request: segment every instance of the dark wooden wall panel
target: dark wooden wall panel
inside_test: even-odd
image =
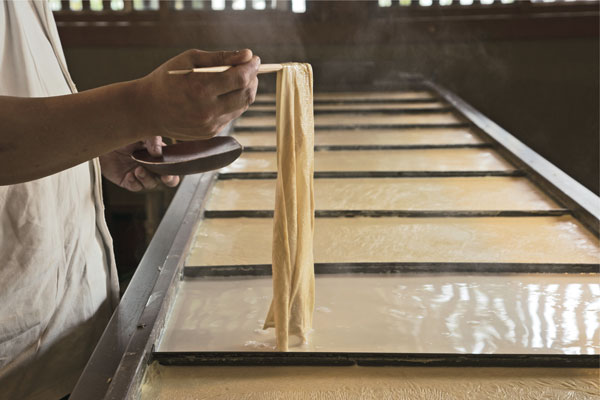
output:
[[[392,88],[399,72],[420,73],[449,88],[592,190],[599,193],[599,101],[598,2],[582,5],[566,4],[550,4],[463,8],[435,7],[426,9],[422,7],[378,9],[375,2],[323,2],[310,2],[307,14],[293,14],[279,11],[173,12],[163,6],[160,12],[116,13],[104,16],[67,13],[57,14],[60,32],[74,79],[81,89],[142,76],[168,58],[189,47],[208,49],[229,49],[251,47],[265,62],[308,61],[314,65],[316,89],[326,90],[364,87]],[[274,81],[270,76],[261,79],[262,89],[272,90]]]

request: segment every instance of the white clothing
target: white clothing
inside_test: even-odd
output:
[[[44,178],[25,183],[0,187],[0,399],[58,399],[72,390],[107,322],[118,300],[118,284],[111,239],[104,221],[99,163],[97,159]],[[27,97],[45,97],[69,94],[77,91],[69,76],[52,13],[46,1],[0,1],[0,95]],[[12,132],[0,132],[1,136]]]

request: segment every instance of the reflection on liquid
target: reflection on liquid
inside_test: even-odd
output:
[[[470,170],[477,171],[512,170],[513,167],[492,150],[466,148],[462,149],[425,149],[403,150],[375,150],[349,151],[321,151],[315,152],[315,171],[465,171]],[[269,153],[257,152],[245,152],[234,162],[220,171],[224,173],[271,172],[276,172],[276,156],[274,152]]]
[[[524,353],[549,354],[600,354],[599,337],[600,283],[595,275],[520,274],[492,276],[438,275],[404,275],[388,276],[366,275],[326,275],[317,277],[317,301],[313,331],[306,345],[297,340],[291,351],[392,352],[519,354]],[[272,289],[270,277],[254,279],[228,279],[192,280],[183,282],[159,349],[163,351],[260,351],[275,349],[274,332],[260,329],[262,322],[258,319],[268,307]]]
[[[318,210],[546,210],[560,208],[525,178],[503,177],[460,177],[458,178],[366,178],[314,179],[315,205]],[[206,210],[273,210],[275,194],[275,179],[243,179],[239,180],[218,180],[211,192]]]
[[[575,284],[569,284],[566,289],[566,298],[564,302],[564,310],[562,314],[562,326],[565,332],[565,340],[569,345],[576,341],[579,336],[579,332],[577,324],[577,309],[580,302],[581,292],[581,285]],[[580,354],[580,349],[576,346],[569,346],[569,353],[574,354]]]

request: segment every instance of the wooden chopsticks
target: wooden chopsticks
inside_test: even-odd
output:
[[[223,72],[232,67],[230,66],[214,66],[216,67],[211,67],[197,68],[181,70],[172,70],[168,71],[168,74],[173,75],[183,75],[191,73],[214,73]],[[283,68],[282,64],[261,64],[259,67],[258,74],[277,72]]]

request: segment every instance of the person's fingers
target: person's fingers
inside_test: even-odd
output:
[[[166,186],[170,187],[174,187],[178,185],[180,181],[180,177],[179,176],[167,175],[165,176],[161,176],[161,180]]]
[[[162,155],[162,148],[164,144],[161,136],[154,136],[144,140],[144,146],[147,150],[150,155],[156,157],[161,157]]]
[[[229,122],[234,120],[245,112],[250,104],[254,103],[256,97],[256,93],[258,85],[258,78],[255,78],[255,80],[249,88],[219,96],[219,99],[222,103],[222,115],[218,118],[217,123],[221,126],[226,126]]]
[[[239,109],[245,110],[255,97],[256,77],[261,60],[253,54],[250,49],[238,51],[205,52],[198,50],[189,50],[171,59],[145,78],[140,90],[148,100],[149,122],[145,128],[151,135],[162,135],[181,140],[190,140],[213,137],[222,124],[223,116],[234,112],[239,115]],[[208,67],[220,65],[232,65],[227,71],[220,73],[192,73],[184,75],[167,75],[164,70],[185,69],[195,67]],[[144,145],[152,156],[161,156],[161,151],[156,142],[145,141]],[[223,99],[218,99],[219,95],[240,91],[237,95],[233,95]]]
[[[142,184],[138,181],[133,172],[128,172],[125,176],[121,184],[122,187],[128,190],[135,192],[139,191],[143,188]]]
[[[141,167],[137,167],[135,170],[135,176],[142,185],[144,189],[148,190],[156,188],[158,183],[154,175],[148,172],[145,168]]]
[[[158,177],[155,175],[150,173],[142,167],[138,167],[134,170],[127,173],[121,184],[122,187],[133,192],[137,192],[143,189],[148,190],[155,189],[158,185]],[[176,187],[180,182],[180,177],[168,175],[169,176],[161,176],[160,179],[167,187]]]
[[[227,52],[223,57],[225,64],[223,65],[234,65],[243,64],[248,62],[254,57],[252,50],[248,49],[244,49],[242,50],[238,50],[231,52]]]
[[[252,51],[248,49],[232,51],[223,51],[209,52],[196,49],[191,49],[170,60],[166,66],[170,69],[186,69],[200,67],[205,67],[227,65],[236,65],[246,63],[252,59]]]
[[[168,63],[164,64],[168,69],[184,69],[193,68],[212,67],[222,65],[234,65],[246,63],[252,58],[252,51],[247,49],[243,50],[229,51],[204,51],[196,49],[189,49],[168,61]]]
[[[218,127],[218,132],[219,132],[223,129],[232,121],[239,117],[244,113],[245,109],[241,108],[239,108],[230,113],[220,116],[215,123]]]
[[[253,55],[252,51],[248,49],[243,49],[245,50],[208,52],[199,50],[191,50],[189,54],[193,67],[205,67],[227,65],[235,65],[247,63],[252,59]]]
[[[200,84],[207,88],[207,91],[217,96],[241,89],[249,87],[252,83],[257,74],[260,63],[260,59],[255,55],[250,61],[244,64],[234,66],[224,72],[218,73],[203,74],[203,73],[189,75],[195,75]]]
[[[251,105],[255,100],[258,83],[258,78],[255,77],[249,87],[231,92],[221,95],[217,99],[221,107],[221,114],[228,114],[238,110],[245,111],[249,105]]]

